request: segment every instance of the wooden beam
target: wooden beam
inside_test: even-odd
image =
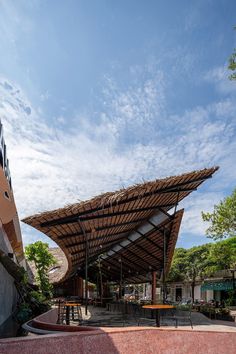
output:
[[[155,241],[150,240],[149,237],[150,235],[148,234],[153,234],[153,229],[151,230],[146,234],[144,234],[137,230],[134,232],[136,232],[145,238],[145,240],[149,241],[148,242],[153,244],[154,245],[162,251],[163,249],[163,247],[162,247],[154,242]]]
[[[80,220],[84,222],[85,221],[95,220],[98,219],[112,217],[122,215],[134,214],[143,212],[148,211],[157,210],[160,208],[169,208],[174,207],[175,203],[171,203],[171,204],[152,206],[140,208],[135,209],[112,212],[101,214],[95,214],[91,215],[89,211],[88,214],[83,216],[79,216]],[[45,227],[61,225],[65,224],[76,223],[78,220],[78,216],[72,215],[74,216],[70,216],[51,221],[41,223],[40,225],[41,227]],[[97,212],[103,211],[103,209],[102,209]]]
[[[146,218],[141,218],[131,221],[121,222],[119,223],[102,226],[96,227],[94,228],[95,232],[99,232],[100,231],[122,226],[129,225],[146,221],[148,219]],[[61,240],[66,239],[72,237],[83,236],[83,233],[79,231],[78,232],[70,233],[57,236],[57,238]],[[90,235],[94,233],[93,232],[92,230],[87,230],[86,233],[86,235]],[[127,233],[129,231],[128,229]]]
[[[140,268],[144,271],[147,272],[147,269],[145,268],[141,265],[135,261],[129,259],[129,258],[122,254],[118,251],[112,251],[117,254],[117,257],[119,257],[123,260],[124,258],[126,261],[126,265],[128,261],[128,264],[130,264],[134,264],[132,263],[136,264],[136,267]],[[112,261],[112,255],[110,258],[110,261]],[[113,259],[116,260],[116,258]],[[130,269],[130,265],[129,266]]]
[[[133,245],[135,247],[139,249],[143,252],[147,254],[148,256],[153,258],[154,259],[159,263],[161,263],[160,259],[155,256],[149,252],[143,247],[136,242],[129,239],[128,239]]]
[[[127,232],[118,232],[110,235],[103,235],[96,238],[90,239],[88,239],[89,244],[90,243],[106,239],[107,238],[115,236],[123,235],[123,237],[113,239],[113,241],[111,240],[110,242],[115,242],[117,240],[124,238],[126,236]],[[74,247],[82,245],[84,245],[84,241],[78,241],[71,244],[66,245],[65,247],[68,248]],[[105,243],[107,242],[103,242],[102,245]]]
[[[139,259],[141,262],[148,263],[146,264],[150,267],[154,267],[152,266],[154,265],[148,262],[137,254],[131,250],[126,246],[126,247],[121,246],[123,245],[117,244],[120,246],[127,252],[131,254],[135,257]],[[123,254],[120,254],[121,257],[123,257]],[[146,270],[145,268],[146,272],[150,270],[151,269]],[[140,264],[136,262],[134,262],[137,264]],[[112,251],[114,252],[113,249]]]

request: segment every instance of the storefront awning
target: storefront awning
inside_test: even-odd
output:
[[[201,291],[212,290],[233,290],[234,286],[233,285],[233,281],[231,280],[227,280],[223,281],[224,280],[220,281],[216,281],[218,282],[213,281],[209,281],[204,283],[201,287]]]

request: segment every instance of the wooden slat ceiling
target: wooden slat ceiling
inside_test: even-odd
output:
[[[68,261],[68,269],[62,281],[79,271],[83,271],[85,264],[85,238],[87,238],[89,253],[89,263],[91,268],[100,255],[104,255],[116,245],[124,241],[135,231],[146,225],[150,219],[155,216],[165,217],[164,223],[169,235],[167,250],[167,266],[170,264],[178,233],[183,211],[177,213],[172,216],[167,212],[193,191],[197,189],[200,184],[213,175],[218,167],[206,169],[141,184],[116,192],[108,193],[98,196],[88,201],[74,204],[55,210],[46,212],[25,218],[23,221],[44,233],[57,243],[64,252]],[[139,263],[139,270],[135,270],[136,274],[131,276],[131,266],[129,267],[127,259],[124,269],[129,272],[126,276],[137,281],[141,279],[141,267],[144,281],[144,269],[147,270],[148,263],[152,270],[161,270],[156,259],[154,262],[154,256],[147,255],[147,252],[151,253],[163,263],[161,252],[163,244],[163,225],[154,224],[148,235],[146,234],[134,242],[135,244],[129,245],[120,252],[125,256],[121,264],[125,263],[125,257],[129,257],[129,264],[133,259],[133,264]],[[116,262],[114,255],[108,260],[113,263],[107,271],[107,278],[118,278],[118,272],[114,270]],[[143,262],[138,262],[130,252],[137,254],[136,258],[142,258]]]
[[[96,281],[97,274],[102,273],[103,280],[113,281],[111,282],[119,283],[121,278],[121,273],[123,279],[128,283],[139,283],[146,282],[151,280],[151,273],[153,270],[157,271],[160,276],[164,266],[164,232],[166,241],[165,248],[166,257],[165,272],[167,274],[169,270],[178,235],[179,230],[184,210],[183,209],[175,213],[174,218],[166,218],[165,221],[158,225],[158,229],[152,227],[148,232],[144,233],[136,240],[127,244],[131,236],[128,236],[126,240],[120,243],[120,250],[116,251],[117,245],[110,250],[107,255],[101,255],[98,260],[91,265],[89,269],[89,277],[91,281]],[[132,234],[138,234],[138,230]],[[123,242],[124,247],[121,246]],[[112,255],[108,254],[114,252]]]

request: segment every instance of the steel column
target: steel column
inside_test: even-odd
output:
[[[84,238],[85,246],[85,313],[87,316],[88,302],[88,251],[89,253],[88,244],[88,239],[86,235],[85,228],[84,230],[83,224],[79,218],[78,217],[78,222],[82,230]]]
[[[155,304],[156,302],[156,271],[153,271],[152,274],[152,304]]]
[[[163,278],[162,276],[163,284],[163,303],[165,303],[166,299],[166,278],[165,280],[166,276],[166,231],[164,228],[163,237]]]

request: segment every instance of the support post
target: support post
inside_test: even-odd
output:
[[[78,221],[83,233],[85,245],[85,315],[87,315],[88,305],[88,250],[88,238],[87,238],[85,230],[82,223],[80,219],[78,217]]]
[[[120,299],[122,299],[122,293],[123,279],[122,280],[123,276],[122,262],[122,258],[119,259],[120,265]]]
[[[87,238],[86,236],[86,240],[85,257],[86,266],[85,273],[85,286],[86,290],[85,307],[85,313],[87,316],[88,300],[88,243]]]
[[[165,277],[166,273],[166,231],[164,227],[163,238],[163,275],[162,279],[163,283],[163,303],[167,302],[166,301],[166,281]]]
[[[103,303],[103,281],[102,276],[101,263],[101,259],[99,256],[99,268],[100,284],[100,299],[102,305]]]
[[[152,274],[152,304],[155,304],[156,302],[156,271],[153,271]]]

